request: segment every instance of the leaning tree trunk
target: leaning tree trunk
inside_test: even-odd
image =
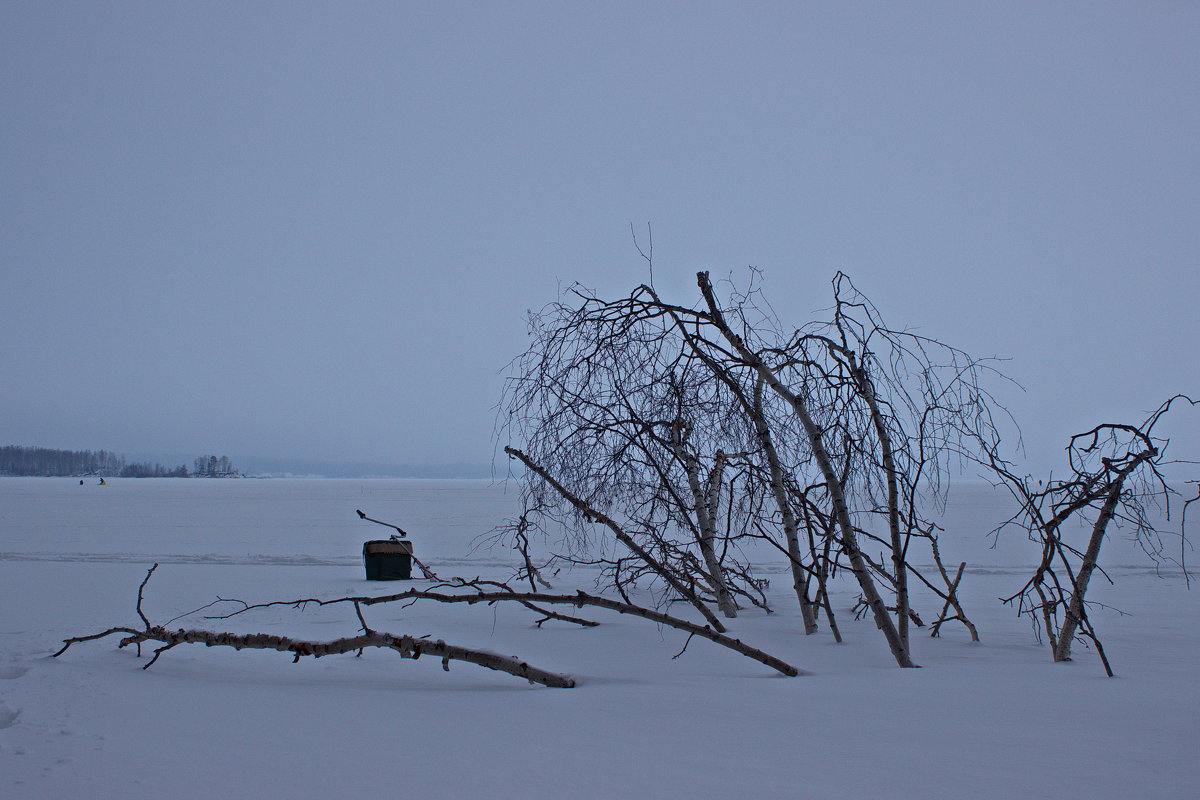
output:
[[[1120,498],[1121,490],[1124,479],[1123,475],[1112,487],[1093,526],[1093,530],[1078,573],[1073,582],[1073,587],[1063,623],[1055,642],[1053,657],[1055,662],[1071,661],[1071,645],[1076,632],[1085,615],[1084,602],[1089,582],[1098,562],[1098,558],[1105,536],[1107,526],[1113,517]]]
[[[755,369],[765,382],[787,402],[800,422],[808,439],[819,469],[826,482],[839,532],[839,539],[863,594],[863,599],[872,612],[877,626],[882,632],[898,665],[905,668],[917,667],[911,660],[906,642],[901,638],[884,602],[869,572],[869,568],[860,548],[850,516],[842,485],[825,445],[822,432],[813,419],[803,398],[790,390],[774,374],[762,359],[750,350],[739,336],[730,329],[718,305],[707,273],[702,272],[698,274],[698,283],[708,307],[710,318],[724,337],[748,365]]]
[[[701,483],[698,460],[695,455],[687,450],[680,422],[672,426],[671,445],[684,468],[693,500],[697,531],[697,542],[708,573],[708,581],[714,592],[718,608],[726,618],[737,618],[737,607],[725,579],[724,570],[715,548],[717,519],[715,489],[719,482],[724,466],[725,455],[721,451],[717,452],[714,465],[706,484]]]
[[[720,621],[697,595],[681,583],[668,567],[657,560],[622,529],[616,522],[575,495],[526,454],[518,449],[506,445],[504,452],[510,456],[519,460],[529,469],[538,475],[578,510],[589,518],[597,521],[609,528],[620,542],[628,548],[673,589],[696,608],[715,631],[723,633],[727,630]]]
[[[793,587],[797,596],[806,635],[817,633],[818,604],[811,600],[808,595],[809,577],[805,572],[798,534],[798,521],[786,494],[782,467],[770,428],[764,417],[761,399],[762,379],[757,380],[753,402],[746,395],[745,388],[732,378],[727,369],[713,359],[684,324],[675,310],[664,304],[664,307],[692,351],[709,369],[714,376],[728,387],[752,422],[760,445],[767,459],[769,475],[769,484],[781,516],[793,580]],[[657,302],[662,303],[651,288],[646,287]],[[836,625],[831,621],[831,627],[836,631]]]
[[[759,441],[766,457],[769,473],[769,485],[780,514],[791,570],[793,585],[798,601],[806,636],[817,632],[817,607],[809,598],[809,576],[805,570],[799,538],[799,523],[792,505],[787,498],[782,467],[769,427],[763,417],[761,397],[763,381],[760,376],[755,387],[754,405],[746,408],[752,419]]]
[[[887,486],[888,523],[895,584],[898,636],[906,652],[909,645],[909,595],[907,583],[906,549],[900,529],[898,476],[891,437],[872,382],[865,369],[854,357],[852,353],[847,353],[857,388],[868,406],[871,418],[880,446],[880,455]]]

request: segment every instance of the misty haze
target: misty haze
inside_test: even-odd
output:
[[[1192,587],[1200,454],[1200,196],[1199,9],[1185,4],[796,4],[281,2],[218,5],[66,1],[0,5],[0,232],[0,792],[5,798],[355,796],[534,798],[1181,798],[1194,796],[1200,608]]]

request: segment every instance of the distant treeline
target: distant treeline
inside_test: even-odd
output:
[[[240,474],[227,456],[218,457],[210,455],[196,458],[194,462],[193,475],[199,477],[236,477]],[[186,469],[181,467],[184,471],[186,476]]]
[[[74,451],[9,445],[0,448],[0,475],[16,476],[63,477],[91,476],[140,478],[145,477],[232,477],[240,475],[227,456],[203,456],[194,460],[194,470],[190,472],[185,464],[170,469],[161,464],[147,462],[127,463],[123,456],[109,451]]]

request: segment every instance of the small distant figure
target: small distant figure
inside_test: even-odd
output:
[[[79,485],[84,485],[84,480],[81,479],[79,482]]]
[[[104,478],[100,478],[98,486],[99,485],[103,486],[106,485],[106,482]]]

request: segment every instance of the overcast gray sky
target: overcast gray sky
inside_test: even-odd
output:
[[[1070,433],[1101,421],[1139,417],[1175,391],[1200,392],[1200,158],[1200,5],[1193,3],[821,3],[9,2],[0,3],[0,444],[436,464],[491,461],[493,416],[505,364],[525,347],[524,316],[574,280],[616,294],[648,278],[628,228],[653,224],[657,287],[677,301],[694,301],[693,272],[762,268],[774,307],[797,325],[826,303],[833,272],[847,271],[895,326],[913,326],[978,354],[1012,357],[1006,370],[1029,390],[1007,398],[1024,426],[1034,461],[1050,458]],[[1197,444],[1197,414],[1189,413],[1175,432]]]

